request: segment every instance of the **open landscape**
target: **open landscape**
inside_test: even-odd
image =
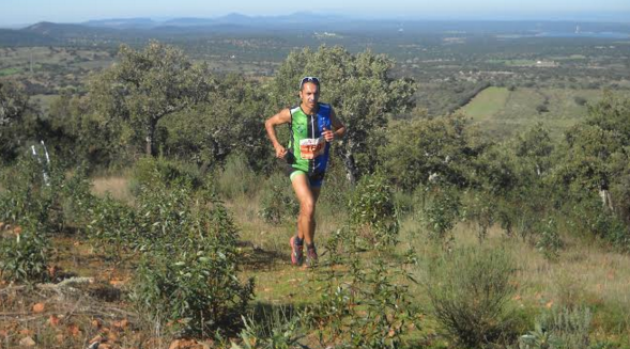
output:
[[[295,15],[273,17],[234,15],[216,18],[97,20],[74,24],[42,22],[0,32],[0,348],[167,348],[171,349],[230,348],[393,348],[630,349],[630,26],[629,22],[564,21],[466,21],[354,19],[311,14],[313,21],[296,28]],[[289,239],[295,234],[299,205],[265,132],[265,120],[281,109],[298,104],[298,88],[305,75],[321,78],[321,100],[332,105],[349,133],[332,143],[330,164],[316,210],[317,267],[292,266]],[[280,143],[287,144],[290,132],[278,127]]]

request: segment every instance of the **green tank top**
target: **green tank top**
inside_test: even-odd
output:
[[[317,174],[326,172],[329,154],[330,143],[326,142],[322,134],[325,128],[331,131],[332,127],[330,118],[331,108],[329,104],[319,103],[317,114],[307,115],[299,106],[291,109],[290,135],[289,145],[288,149],[292,152],[293,156],[291,160],[291,164],[294,169],[303,171],[308,174]]]

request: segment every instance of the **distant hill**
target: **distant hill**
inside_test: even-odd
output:
[[[117,29],[148,29],[153,28],[161,24],[149,18],[125,18],[123,19],[115,19],[93,20],[81,23],[81,25],[92,27],[108,28]]]
[[[80,33],[83,35],[98,35],[111,34],[113,29],[98,27],[93,27],[77,24],[63,24],[48,22],[40,22],[19,30],[20,32],[37,34],[45,36],[54,37],[74,36]]]
[[[605,23],[570,21],[466,21],[353,19],[339,16],[303,12],[282,16],[248,16],[237,13],[232,13],[222,17],[210,18],[175,18],[161,21],[145,18],[109,19],[87,21],[79,24],[65,23],[40,22],[21,29],[0,31],[0,46],[25,45],[85,44],[94,45],[117,45],[123,42],[134,42],[140,44],[150,39],[167,40],[174,38],[188,40],[193,40],[217,34],[235,34],[244,35],[277,34],[298,35],[327,32],[345,35],[365,34],[370,36],[397,35],[434,34],[438,36],[461,36],[483,34],[499,35],[504,34],[528,37],[534,36],[563,37],[586,37],[594,33],[622,33],[617,38],[625,39],[630,33],[630,23]]]
[[[116,29],[146,29],[170,27],[211,27],[228,25],[250,27],[270,26],[274,27],[299,24],[310,27],[316,25],[328,24],[332,22],[338,22],[341,17],[337,16],[316,14],[308,12],[300,12],[291,15],[279,16],[249,16],[237,13],[231,13],[222,17],[208,18],[189,17],[175,18],[163,21],[157,21],[146,18],[112,19],[88,21],[80,24],[92,27],[96,27]]]
[[[0,29],[0,44],[7,46],[39,46],[52,45],[56,43],[56,40],[37,33],[23,32],[19,30],[5,29]]]

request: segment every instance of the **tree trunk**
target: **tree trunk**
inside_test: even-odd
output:
[[[349,144],[342,148],[336,148],[339,150],[338,153],[342,159],[344,163],[346,170],[346,174],[347,178],[352,185],[355,185],[359,178],[359,171],[356,165],[352,150],[352,141],[348,141]]]
[[[613,205],[611,196],[609,191],[605,189],[600,189],[599,191],[599,195],[602,201],[602,205],[604,208],[608,208],[609,210],[614,211],[614,207]]]
[[[146,155],[154,157],[157,155],[155,143],[155,133],[157,126],[157,120],[155,120],[151,119],[148,124],[147,127],[146,143],[145,148]]]

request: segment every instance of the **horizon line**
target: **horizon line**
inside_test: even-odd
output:
[[[624,12],[609,12],[593,13],[588,11],[571,13],[550,13],[542,15],[525,14],[521,15],[507,13],[494,15],[474,14],[459,16],[441,14],[429,15],[388,15],[384,16],[368,15],[350,16],[332,11],[298,11],[286,14],[273,14],[255,15],[238,12],[231,12],[214,16],[196,16],[192,15],[172,16],[145,16],[139,15],[104,17],[97,17],[84,20],[57,21],[45,19],[28,22],[0,23],[0,29],[21,29],[38,23],[47,22],[57,24],[74,24],[79,25],[95,21],[136,20],[150,20],[157,23],[180,19],[197,19],[208,20],[221,19],[229,16],[236,15],[257,19],[280,17],[285,17],[298,14],[311,14],[321,16],[333,16],[351,20],[382,21],[461,21],[472,22],[476,21],[489,22],[510,22],[527,21],[565,22],[578,21],[601,23],[625,23],[630,25],[630,11]]]

